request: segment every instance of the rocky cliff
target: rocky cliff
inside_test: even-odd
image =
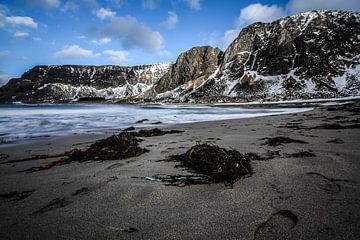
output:
[[[283,18],[271,23],[255,23],[243,29],[238,36],[224,52],[216,48],[208,47],[195,47],[181,54],[174,64],[151,65],[132,67],[121,67],[109,66],[95,67],[67,66],[35,67],[20,78],[11,80],[8,84],[0,89],[0,101],[20,101],[52,99],[53,100],[92,96],[111,98],[125,98],[131,96],[142,98],[150,98],[154,101],[187,102],[273,100],[342,97],[356,95],[360,95],[360,13],[336,11],[313,11]]]
[[[29,102],[71,100],[81,98],[124,98],[138,95],[150,89],[156,81],[158,81],[171,67],[172,63],[164,63],[162,64],[157,64],[128,67],[116,66],[89,66],[71,65],[49,66],[36,66],[23,74],[20,78],[10,80],[8,84],[0,88],[0,102],[12,102],[16,101]]]
[[[174,89],[179,86],[191,81],[201,81],[206,79],[214,72],[221,62],[223,52],[220,49],[207,46],[203,47],[195,47],[183,53],[178,57],[176,61],[165,75],[155,84],[154,88],[157,93],[162,93]]]
[[[260,99],[265,100],[271,100],[325,97],[338,97],[360,94],[360,13],[356,13],[336,11],[313,11],[280,19],[272,23],[255,23],[242,30],[238,37],[233,41],[224,53],[222,62],[216,71],[199,87],[189,92],[174,90],[165,94],[168,98],[179,99],[183,101],[198,99],[218,99],[230,97],[235,101]]]

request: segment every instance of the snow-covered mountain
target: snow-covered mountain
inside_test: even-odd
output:
[[[0,101],[7,102],[19,101],[28,102],[70,100],[82,98],[90,98],[99,97],[107,99],[132,97],[140,94],[150,89],[156,81],[158,81],[171,67],[172,63],[162,63],[160,64],[142,65],[138,66],[128,67],[108,65],[109,66],[90,66],[70,65],[48,66],[36,66],[23,74],[20,78],[12,79],[4,86],[0,90]]]
[[[222,56],[222,60],[211,76],[197,86],[190,81],[170,91],[164,92],[157,95],[158,99],[181,101],[219,101],[270,100],[312,98],[340,97],[360,94],[360,13],[333,11],[314,11],[280,19],[271,23],[255,23],[242,30],[238,37],[233,41]]]
[[[182,102],[194,102],[268,100],[300,99],[342,97],[360,95],[360,13],[337,11],[313,11],[280,19],[271,23],[255,23],[243,29],[238,36],[223,53],[220,49],[209,47],[195,47],[181,54],[175,63],[149,65],[130,67],[108,66],[93,67],[89,66],[38,66],[25,73],[21,78],[12,80],[0,89],[0,101],[36,101],[70,99],[82,97],[126,98],[149,99],[153,101]]]

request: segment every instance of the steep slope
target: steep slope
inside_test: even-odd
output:
[[[195,47],[181,54],[177,59],[175,63],[165,75],[155,84],[154,88],[157,93],[160,93],[171,90],[181,85],[190,81],[199,81],[207,79],[216,69],[220,63],[223,52],[219,49],[208,46],[202,47]]]
[[[20,78],[10,80],[8,84],[0,88],[0,102],[11,102],[15,101],[30,102],[54,101],[74,99],[84,97],[121,98],[133,96],[137,95],[147,90],[168,71],[172,63],[166,63],[162,64],[144,65],[131,67],[113,66],[87,66],[71,65],[49,66],[36,66],[22,75]]]
[[[203,99],[200,101],[220,100],[226,97],[232,97],[231,101],[261,99],[268,100],[325,97],[334,97],[356,95],[360,93],[360,14],[356,13],[336,11],[313,11],[281,19],[271,23],[255,23],[244,29],[225,52],[219,68],[199,87],[190,92],[184,93],[180,91],[181,87],[164,94],[176,100],[187,101],[193,99]]]

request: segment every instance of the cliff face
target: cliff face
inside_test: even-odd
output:
[[[172,64],[170,63],[161,64],[145,65],[129,67],[115,66],[85,66],[71,65],[49,66],[37,66],[23,74],[20,78],[10,80],[8,84],[4,86],[0,89],[0,101],[6,102],[17,101],[31,102],[35,101],[58,100],[67,100],[85,97],[122,98],[137,95],[151,88],[155,82],[161,78],[168,70]]]
[[[125,98],[131,96],[142,98],[151,98],[155,101],[188,101],[192,102],[227,101],[272,100],[339,97],[360,95],[360,13],[336,11],[314,11],[280,19],[271,23],[255,23],[243,29],[239,35],[224,52],[216,48],[208,47],[195,47],[181,54],[174,64],[164,64],[129,67],[109,66],[92,67],[80,66],[65,66],[35,67],[20,78],[11,80],[8,84],[0,89],[0,101],[35,101],[67,99],[93,96],[109,98]]]
[[[178,58],[175,63],[163,77],[155,84],[154,88],[157,93],[165,92],[173,89],[190,81],[195,81],[201,79],[206,79],[215,71],[219,64],[220,64],[223,52],[220,49],[207,46],[203,47],[195,47],[181,54]]]
[[[245,99],[269,99],[273,100],[282,99],[346,96],[360,93],[360,14],[356,13],[333,11],[314,11],[281,19],[269,24],[263,23],[256,23],[242,30],[240,34],[226,50],[223,61],[216,75],[194,92],[192,96],[222,96],[239,97]]]

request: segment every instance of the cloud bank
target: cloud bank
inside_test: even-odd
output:
[[[55,53],[55,57],[57,58],[68,59],[80,59],[84,58],[95,57],[99,56],[99,54],[93,54],[93,51],[82,48],[80,46],[76,45],[70,45],[63,48],[63,49]]]
[[[13,37],[18,38],[26,37],[29,36],[29,33],[25,32],[16,31],[13,35]]]
[[[143,24],[138,22],[136,18],[129,16],[125,17],[117,16],[112,18],[110,23],[102,30],[101,29],[100,34],[106,37],[119,40],[123,48],[127,50],[135,48],[139,48],[149,52],[161,49],[164,41],[162,35],[158,32],[151,29],[147,26]]]
[[[106,50],[102,52],[103,54],[108,56],[107,61],[110,63],[114,64],[121,65],[126,61],[127,61],[128,52],[126,51],[120,51],[110,50]]]
[[[286,15],[286,14],[285,10],[281,7],[276,5],[263,5],[259,3],[255,3],[255,4],[248,5],[247,7],[241,9],[240,11],[240,15],[237,20],[237,24],[238,26],[242,26],[256,22],[270,22],[274,20],[282,17]]]
[[[93,40],[90,42],[96,45],[105,45],[111,42],[111,39],[109,38],[105,38],[107,37],[96,40]]]
[[[18,16],[8,16],[10,17],[5,17],[5,21],[9,24],[15,26],[20,26],[32,28],[37,28],[38,24],[30,17]]]
[[[101,8],[95,11],[95,15],[100,19],[103,20],[109,18],[114,18],[112,17],[116,16],[116,12],[110,10],[110,9]]]

